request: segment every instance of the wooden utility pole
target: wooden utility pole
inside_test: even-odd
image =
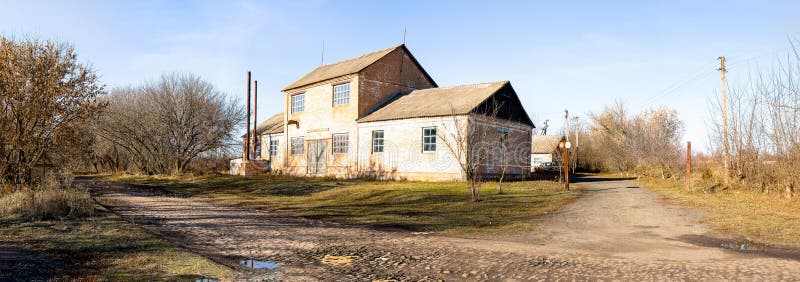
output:
[[[250,158],[250,114],[251,106],[250,102],[251,96],[251,73],[249,70],[247,73],[247,98],[246,129],[246,137],[244,143],[243,162],[247,162]]]
[[[257,130],[257,126],[258,122],[257,117],[257,88],[258,90],[257,84],[257,80],[254,81],[253,112],[253,138],[252,142],[253,150],[253,159],[259,159],[259,157],[256,153],[256,147],[259,146]]]
[[[721,73],[721,77],[722,87],[721,91],[722,97],[722,104],[721,102],[722,110],[723,136],[724,158],[723,162],[724,168],[724,181],[726,185],[729,180],[729,163],[730,159],[729,142],[728,128],[727,115],[727,98],[726,94],[727,90],[726,71],[727,73],[725,62],[726,64],[726,59],[723,55],[718,58],[720,61],[720,68],[718,69]]]
[[[690,191],[692,187],[691,170],[691,141],[687,141],[687,145],[686,164],[686,191]]]

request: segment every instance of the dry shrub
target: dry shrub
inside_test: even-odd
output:
[[[92,216],[94,212],[94,203],[90,195],[86,189],[75,187],[72,183],[72,177],[61,177],[47,176],[41,183],[23,188],[11,193],[0,196],[0,214],[5,216],[12,215],[17,215],[24,218],[37,220],[67,218],[79,218]]]

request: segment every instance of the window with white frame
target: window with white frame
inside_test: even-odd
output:
[[[349,134],[347,133],[336,133],[338,134],[333,134],[332,138],[333,144],[332,150],[334,154],[339,154],[346,153],[348,152],[349,142]]]
[[[347,104],[349,103],[350,91],[350,86],[349,82],[344,84],[336,85],[333,88],[333,106]]]
[[[382,130],[374,130],[376,131],[372,131],[372,152],[375,153],[380,153],[384,151],[384,131]]]
[[[278,148],[279,144],[279,140],[270,140],[269,147],[269,155],[272,156],[277,156]]]
[[[437,131],[436,127],[424,127],[422,130],[422,142],[423,152],[435,152],[436,150],[437,136],[436,138]]]
[[[304,153],[304,137],[292,137],[291,140],[291,154],[294,155],[300,155]]]
[[[304,98],[305,94],[303,93],[304,94],[299,94],[291,96],[291,103],[292,107],[290,112],[295,113],[303,112],[304,110]]]

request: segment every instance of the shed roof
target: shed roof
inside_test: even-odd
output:
[[[367,122],[422,117],[429,117],[466,114],[470,112],[504,86],[510,82],[507,81],[502,81],[498,82],[474,84],[439,88],[432,88],[419,90],[415,90],[408,94],[397,97],[392,101],[364,117],[360,118],[358,122]]]
[[[363,70],[390,53],[398,49],[403,49],[415,63],[419,64],[406,48],[404,44],[394,46],[362,55],[357,57],[329,64],[318,67],[296,81],[283,88],[282,91],[285,91],[322,81],[342,76],[357,73]],[[420,67],[424,74],[432,81],[429,75]]]
[[[531,143],[531,154],[550,154],[557,149],[558,144],[563,137],[554,135],[541,135],[537,136],[533,136]]]
[[[275,114],[266,120],[260,123],[256,127],[256,134],[260,135],[263,134],[275,134],[284,132],[283,119],[284,113],[280,112]],[[246,137],[246,132],[242,137]]]

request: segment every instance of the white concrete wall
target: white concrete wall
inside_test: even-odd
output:
[[[391,179],[408,180],[436,181],[459,180],[463,179],[459,162],[448,147],[443,138],[447,136],[455,136],[456,124],[453,117],[432,117],[361,123],[359,133],[359,172],[361,176]],[[437,144],[435,152],[422,152],[422,136],[424,127],[437,127]],[[384,130],[384,153],[372,153],[372,134],[373,130]],[[456,118],[464,119],[464,116]]]

